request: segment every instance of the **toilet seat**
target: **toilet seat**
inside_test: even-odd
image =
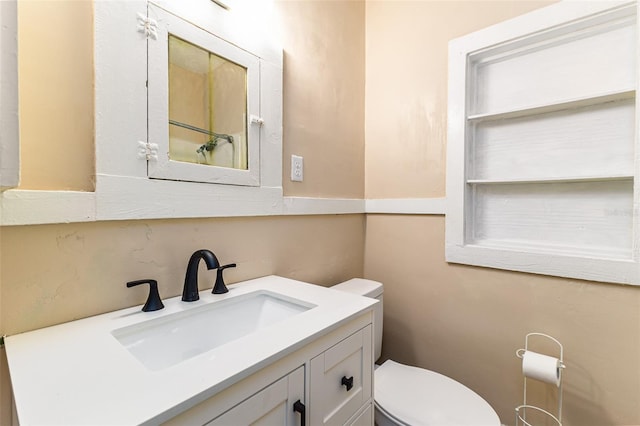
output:
[[[458,382],[441,374],[424,369],[401,364],[388,359],[380,367],[375,370],[375,401],[377,408],[391,418],[400,425],[423,426],[500,426],[500,419],[490,405],[475,392]]]

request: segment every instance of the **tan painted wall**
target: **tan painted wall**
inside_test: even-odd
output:
[[[334,1],[328,0],[308,1],[289,1],[276,2],[281,12],[284,55],[284,102],[286,106],[284,113],[283,185],[286,194],[296,196],[311,194],[321,197],[363,198],[364,192],[364,21],[364,1]],[[290,182],[290,159],[292,154],[304,156],[304,183]]]
[[[21,0],[18,5],[19,91],[20,113],[21,189],[54,189],[94,191],[94,168],[93,57],[93,9],[92,0],[60,1]]]
[[[11,334],[143,303],[145,291],[124,288],[127,279],[158,278],[162,297],[179,295],[188,258],[195,249],[210,248],[225,262],[238,262],[238,268],[227,271],[229,283],[270,273],[326,285],[363,274],[364,215],[112,222],[0,228],[0,334]],[[277,2],[276,8],[281,19],[287,70],[284,77],[284,124],[285,130],[284,151],[305,155],[305,183],[294,185],[289,184],[289,160],[285,160],[284,188],[287,195],[362,197],[364,176],[364,4],[360,2]],[[48,1],[21,0],[19,6],[20,80],[22,171],[24,189],[56,189],[93,190],[93,112],[92,9],[90,0]],[[10,424],[10,393],[4,353],[0,353],[0,425]],[[211,273],[202,272],[201,278],[211,287]],[[339,111],[343,118],[334,118]]]
[[[385,283],[385,319],[383,357],[435,370],[459,380],[478,392],[494,407],[505,424],[514,425],[514,408],[522,402],[522,376],[515,350],[523,346],[525,333],[534,331],[547,332],[564,342],[568,368],[565,373],[564,425],[571,426],[640,425],[640,288],[564,279],[450,264],[444,261],[444,216],[368,215],[365,254],[365,276]],[[446,132],[447,41],[451,39],[538,7],[544,2],[438,2],[368,1],[366,15],[367,34],[366,73],[366,197],[444,197]],[[533,386],[529,397],[551,409],[555,408],[555,394],[547,387]]]
[[[529,332],[546,332],[564,343],[566,361],[563,418],[565,426],[640,425],[640,290],[632,287],[564,279],[450,264],[444,261],[444,216],[399,216],[369,215],[367,219],[367,240],[365,252],[365,276],[385,283],[385,304],[383,357],[437,371],[462,382],[480,394],[495,408],[504,424],[514,424],[514,408],[522,402],[522,385],[521,364],[514,351],[524,346],[524,336]],[[546,397],[549,409],[555,408],[555,394],[551,387],[534,387],[528,389],[536,402]]]
[[[551,3],[551,1],[385,1],[368,0],[366,11],[366,112],[365,126],[366,138],[365,162],[366,172],[365,193],[367,198],[443,197],[445,193],[445,176],[448,44],[449,40]]]

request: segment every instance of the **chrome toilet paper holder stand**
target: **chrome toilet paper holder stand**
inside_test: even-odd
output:
[[[554,421],[558,426],[562,426],[562,369],[566,368],[564,361],[564,357],[563,346],[558,340],[551,336],[543,333],[532,332],[527,334],[525,338],[525,348],[518,349],[516,352],[516,356],[522,360],[525,352],[528,351],[530,337],[535,336],[540,336],[548,339],[558,345],[559,349],[559,372],[558,395],[558,413],[557,417],[542,408],[527,404],[527,376],[524,377],[523,404],[515,408],[516,414],[516,426],[536,426],[526,421],[526,416],[527,410],[529,410],[541,413]]]

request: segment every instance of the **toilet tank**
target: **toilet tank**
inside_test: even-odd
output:
[[[359,295],[378,299],[381,302],[374,306],[374,321],[373,325],[374,329],[374,361],[380,358],[381,352],[383,329],[383,287],[382,283],[376,281],[358,278],[355,278],[350,280],[337,284],[332,287],[334,289]]]

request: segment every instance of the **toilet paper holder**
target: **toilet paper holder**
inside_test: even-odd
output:
[[[525,340],[525,348],[517,349],[516,356],[523,360],[523,373],[524,379],[523,404],[515,408],[516,414],[516,426],[536,426],[526,421],[527,410],[536,412],[548,417],[554,421],[558,426],[562,426],[562,369],[566,368],[564,361],[564,353],[562,344],[556,339],[549,335],[542,333],[534,332],[526,335]],[[527,404],[527,374],[525,374],[525,355],[529,350],[529,339],[534,336],[539,336],[548,339],[557,344],[559,351],[559,358],[554,358],[557,375],[557,379],[556,384],[558,388],[558,413],[557,417],[551,413],[541,408]],[[540,357],[551,360],[551,357],[530,352],[532,356]],[[553,382],[541,378],[541,380],[551,383]],[[533,376],[534,380],[537,377]]]

